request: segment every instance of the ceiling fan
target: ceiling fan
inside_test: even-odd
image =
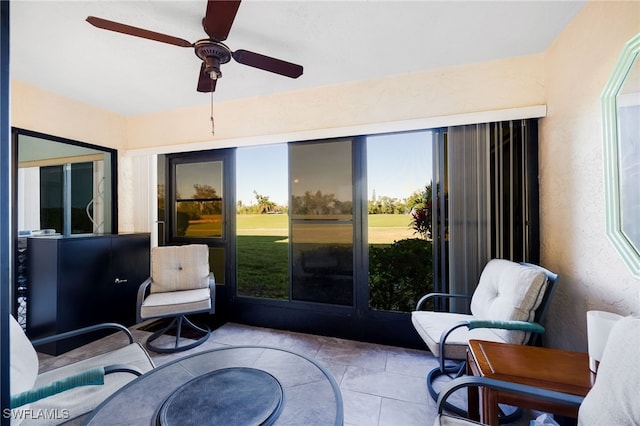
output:
[[[296,78],[303,74],[303,66],[242,49],[233,51],[223,42],[227,37],[232,25],[241,2],[241,0],[208,0],[205,14],[202,23],[205,32],[209,37],[192,43],[184,39],[91,16],[86,19],[91,25],[103,29],[178,46],[195,48],[195,53],[202,61],[197,86],[197,92],[214,92],[217,80],[222,76],[220,65],[229,62],[232,58],[239,63],[292,78]]]

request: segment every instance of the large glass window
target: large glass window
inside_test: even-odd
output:
[[[163,182],[162,178],[165,173],[159,173],[158,190],[159,220],[165,219],[165,237],[163,241],[167,244],[187,244],[191,243],[206,244],[209,248],[209,257],[210,269],[215,275],[216,284],[223,285],[230,270],[228,263],[228,251],[232,242],[229,238],[234,219],[231,209],[233,197],[228,196],[232,192],[229,187],[229,169],[232,169],[232,150],[218,150],[198,153],[170,154],[165,157],[167,166]]]
[[[347,140],[297,144],[292,144],[289,149],[290,161],[291,227],[292,299],[296,300],[352,306],[354,304],[353,255],[353,177],[352,140]]]
[[[288,197],[288,184],[287,145],[279,145],[239,148],[236,153],[236,244],[237,266],[237,293],[241,296],[258,297],[274,299],[289,300],[289,230],[287,201]]]
[[[432,134],[429,130],[367,137],[366,142],[367,183],[368,191],[368,221],[367,233],[369,252],[369,307],[374,310],[407,311],[413,310],[419,297],[433,290],[432,240],[431,227]]]

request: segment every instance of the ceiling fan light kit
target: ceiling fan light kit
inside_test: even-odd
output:
[[[205,15],[202,21],[203,29],[210,38],[200,40],[193,43],[180,38],[92,16],[87,17],[87,22],[98,28],[182,47],[191,47],[195,49],[195,54],[202,62],[199,73],[197,87],[197,92],[214,93],[216,86],[216,81],[222,77],[220,66],[229,62],[232,58],[239,63],[266,71],[292,78],[296,78],[303,74],[303,67],[299,65],[253,52],[241,49],[234,52],[223,42],[227,37],[232,25],[241,2],[240,0],[208,0]]]

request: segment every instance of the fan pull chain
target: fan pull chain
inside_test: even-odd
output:
[[[215,136],[215,125],[213,111],[213,102],[214,104],[213,95],[214,91],[211,91],[211,107],[210,111],[211,129],[212,135]]]

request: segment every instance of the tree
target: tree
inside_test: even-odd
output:
[[[431,238],[432,234],[432,183],[429,183],[423,191],[414,193],[411,195],[407,201],[407,205],[412,207],[410,211],[412,216],[411,225],[415,232],[426,239]]]
[[[254,189],[253,193],[255,196],[257,202],[258,214],[264,214],[276,211],[276,203],[269,200],[269,196],[259,194]]]

